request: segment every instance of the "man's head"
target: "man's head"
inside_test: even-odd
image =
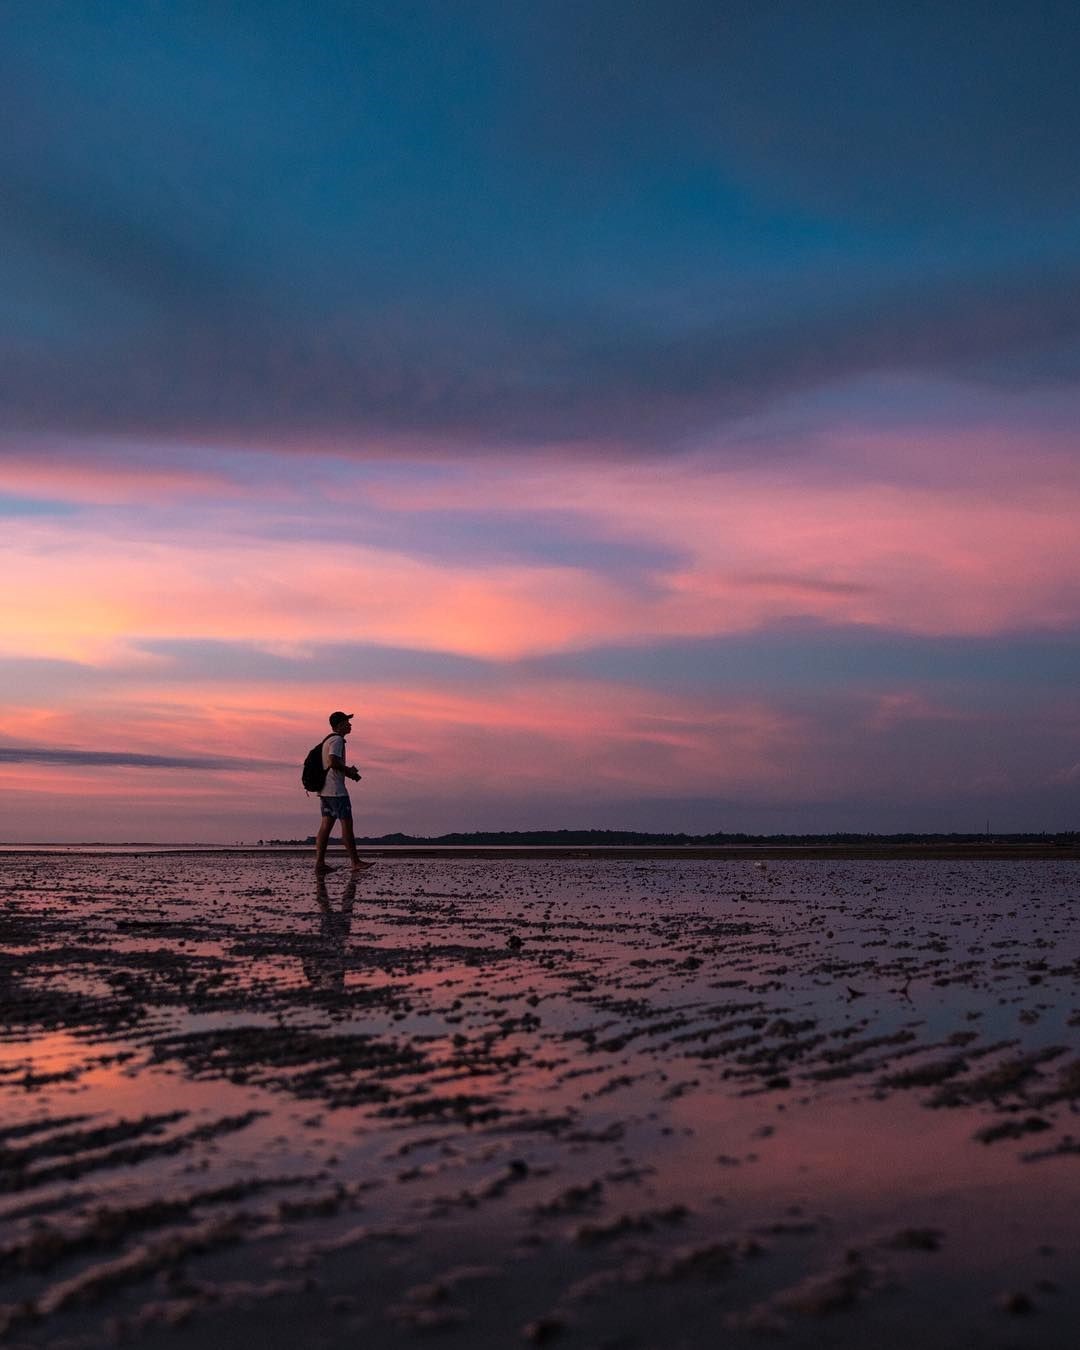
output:
[[[333,732],[344,735],[349,733],[352,730],[351,723],[352,714],[339,711],[335,711],[329,715],[329,724]]]

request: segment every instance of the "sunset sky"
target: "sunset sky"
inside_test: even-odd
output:
[[[0,9],[0,840],[247,840],[312,834],[318,811],[299,786],[299,765],[333,709],[354,710],[357,832],[583,827],[702,831],[1080,829],[1080,172],[1080,12],[1071,0],[981,4],[838,0],[541,0],[537,1],[188,0],[182,4],[41,0]]]

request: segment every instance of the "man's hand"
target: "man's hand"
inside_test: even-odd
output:
[[[354,781],[358,781],[361,779],[361,775],[355,767],[351,767],[345,771]]]

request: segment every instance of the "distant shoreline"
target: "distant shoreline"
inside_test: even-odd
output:
[[[1048,842],[1026,844],[1007,842],[948,844],[931,842],[897,845],[886,842],[861,845],[844,844],[699,846],[547,845],[515,845],[369,844],[359,841],[363,854],[368,857],[450,859],[497,859],[501,858],[559,860],[776,861],[787,860],[884,861],[925,860],[960,861],[1023,860],[1080,861],[1080,848]],[[41,845],[0,845],[0,857],[71,857],[244,856],[303,857],[312,853],[309,845]],[[343,852],[331,848],[334,858],[344,858]]]

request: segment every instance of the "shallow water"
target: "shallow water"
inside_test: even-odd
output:
[[[458,1345],[689,1346],[757,1344],[769,1332],[793,1344],[1074,1345],[1080,1133],[1080,869],[1064,862],[792,862],[385,858],[353,884],[339,871],[319,891],[306,858],[191,855],[154,857],[24,856],[0,859],[3,1031],[0,1041],[0,1322],[11,1345],[99,1345],[105,1337],[159,1345],[336,1344],[399,1345],[435,1328]]]

